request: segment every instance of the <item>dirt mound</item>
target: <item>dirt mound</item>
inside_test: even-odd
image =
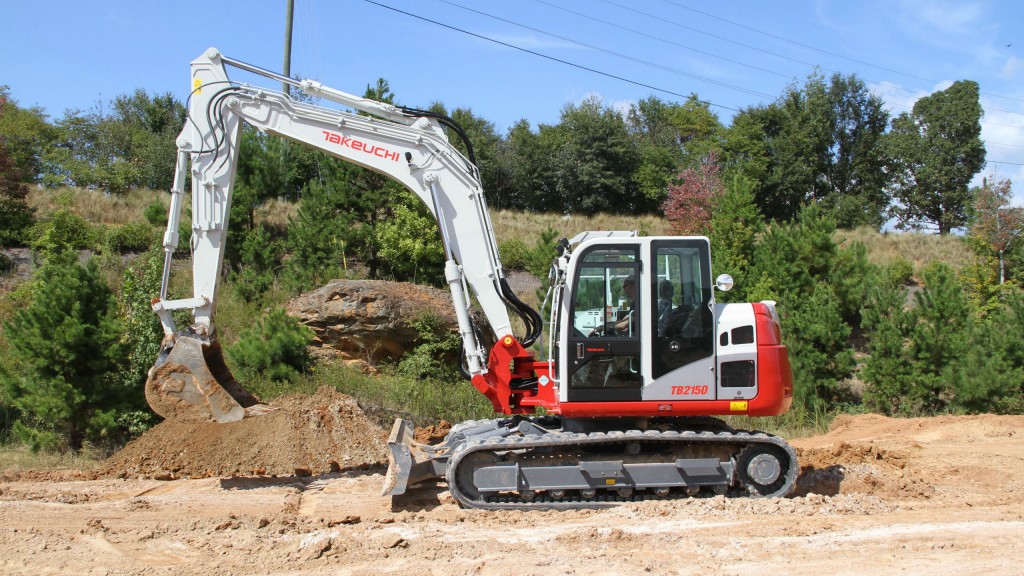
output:
[[[200,423],[165,420],[107,460],[97,472],[99,476],[171,478],[243,475],[305,475],[381,466],[387,462],[386,431],[364,413],[353,399],[325,386],[311,396],[286,396],[271,403],[278,409],[267,415],[226,424]]]
[[[956,476],[961,488],[969,485],[1005,482],[1005,478],[993,470],[990,462],[978,461],[974,448],[981,444],[1004,443],[1008,450],[1021,444],[1018,439],[1024,426],[1024,417],[985,415],[903,419],[874,415],[838,416],[827,434],[793,441],[801,468],[795,495],[818,494],[826,495],[851,494],[869,494],[887,498],[929,499],[935,496],[938,490],[950,490],[942,484]]]
[[[842,494],[868,494],[886,497],[929,498],[935,490],[921,475],[919,471],[907,467],[908,455],[905,451],[885,449],[878,446],[840,442],[834,446],[826,448],[797,448],[801,471],[794,495],[818,494],[831,496]]]

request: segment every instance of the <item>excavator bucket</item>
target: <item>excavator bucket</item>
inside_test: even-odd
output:
[[[415,430],[412,422],[400,418],[395,420],[388,440],[389,456],[389,465],[381,495],[399,496],[405,493],[408,487],[422,481],[444,477],[447,461],[447,450],[439,450],[435,447],[417,442],[414,438]]]
[[[180,420],[230,422],[267,413],[274,409],[243,388],[234,378],[225,363],[219,344],[215,339],[202,337],[191,333],[179,333],[166,338],[157,361],[149,373],[145,388],[147,401],[152,409],[163,418]]]

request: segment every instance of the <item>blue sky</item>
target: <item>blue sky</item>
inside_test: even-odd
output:
[[[1024,203],[1024,33],[1024,3],[1013,1],[896,0],[847,2],[818,0],[698,2],[694,0],[376,0],[387,8],[362,0],[295,0],[292,73],[359,95],[379,77],[387,78],[401,105],[426,106],[438,100],[450,107],[469,107],[503,132],[520,118],[536,125],[557,122],[562,107],[598,95],[609,106],[623,107],[651,95],[677,102],[692,92],[716,105],[712,108],[726,124],[738,108],[774,101],[790,82],[801,84],[817,66],[823,73],[858,74],[895,114],[909,109],[915,100],[962,78],[979,81],[986,113],[982,125],[990,162],[983,175],[1013,179],[1017,203]],[[140,87],[151,93],[171,92],[183,102],[188,92],[188,62],[212,45],[231,57],[276,71],[282,68],[285,1],[203,2],[4,0],[0,25],[0,79],[21,106],[41,106],[56,120],[69,109],[86,109]]]

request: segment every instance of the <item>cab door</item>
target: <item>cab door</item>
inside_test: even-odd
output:
[[[716,398],[714,351],[714,306],[711,279],[709,241],[705,238],[679,238],[675,239],[652,240],[650,257],[653,267],[651,292],[657,300],[652,302],[649,326],[651,348],[651,374],[653,381],[643,390],[643,400],[710,400]]]
[[[640,401],[644,382],[641,366],[642,351],[641,326],[646,323],[642,315],[640,251],[636,245],[593,245],[582,252],[572,283],[567,344],[567,400],[571,402]],[[626,283],[634,281],[633,296],[630,300]]]

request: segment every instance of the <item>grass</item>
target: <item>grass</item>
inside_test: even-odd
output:
[[[539,238],[542,232],[550,228],[558,233],[557,238],[571,238],[581,232],[593,230],[638,230],[643,235],[659,235],[667,233],[668,223],[662,218],[654,216],[635,216],[600,214],[591,217],[581,216],[565,217],[561,215],[502,210],[492,212],[492,221],[498,242],[513,238],[524,239],[528,244],[532,244],[531,239]]]
[[[838,230],[835,237],[840,244],[857,241],[863,243],[867,250],[868,260],[873,264],[884,267],[893,261],[901,258],[907,260],[913,265],[915,277],[919,278],[919,274],[922,268],[933,261],[940,261],[950,265],[955,271],[975,261],[974,255],[962,237],[953,235],[940,235],[915,232],[882,233],[870,228],[861,227],[853,230]]]
[[[62,208],[67,208],[93,224],[118,225],[134,222],[145,222],[144,211],[147,206],[157,201],[169,206],[169,194],[147,189],[134,189],[123,195],[111,195],[98,190],[67,188],[47,189],[38,186],[30,189],[27,201],[29,205],[36,209],[36,219],[45,219],[54,212]]]
[[[845,410],[812,410],[799,406],[794,405],[789,411],[779,416],[765,417],[732,416],[724,417],[724,421],[734,428],[743,430],[762,431],[788,439],[808,437],[827,433],[834,419],[841,414],[852,413]]]
[[[54,452],[32,451],[28,446],[14,445],[2,445],[0,449],[0,471],[7,473],[16,473],[26,471],[46,471],[72,469],[86,471],[93,469],[110,454],[106,451],[101,451],[89,446],[85,447],[81,452],[68,451]]]

